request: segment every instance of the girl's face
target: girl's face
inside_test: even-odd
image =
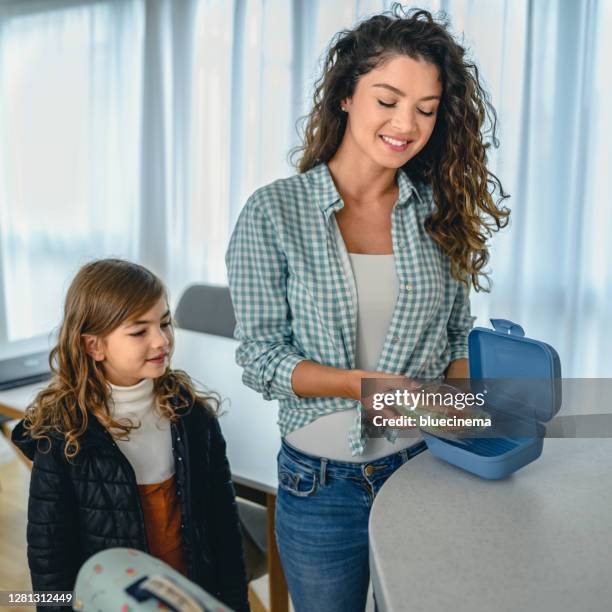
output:
[[[401,55],[393,57],[361,77],[357,83],[353,96],[344,100],[342,104],[348,114],[347,126],[341,147],[352,155],[366,158],[378,166],[397,169],[414,157],[427,143],[434,129],[437,111],[442,93],[442,88],[438,69],[435,65]]]
[[[164,374],[169,363],[169,359],[173,344],[173,332],[169,310],[166,298],[162,297],[150,310],[133,320],[126,321],[103,338],[86,334],[84,339],[87,352],[97,361],[101,362],[107,381],[119,386],[133,386],[145,378],[152,379],[157,378]]]

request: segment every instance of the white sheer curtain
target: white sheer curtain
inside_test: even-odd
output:
[[[612,326],[609,319],[612,312],[612,214],[611,181],[612,123],[609,110],[612,102],[612,72],[609,65],[612,49],[609,33],[612,22],[612,2],[591,0],[568,2],[561,0],[508,0],[501,2],[473,0],[424,3],[448,10],[456,30],[463,33],[483,73],[499,115],[501,147],[492,159],[493,167],[512,197],[508,204],[512,209],[511,226],[495,238],[491,263],[493,292],[473,296],[474,310],[483,324],[490,317],[506,317],[523,324],[527,334],[547,341],[559,350],[565,376],[600,377],[612,375]]]
[[[138,256],[136,207],[127,205],[138,201],[138,184],[142,48],[142,6],[134,2],[99,2],[86,5],[63,1],[30,2],[26,1],[0,3],[0,218],[1,276],[0,337],[14,339],[46,331],[58,322],[66,281],[81,261],[100,253],[114,253],[132,258]]]
[[[166,281],[175,297],[189,281],[225,282],[224,253],[234,221],[249,194],[259,186],[293,172],[287,154],[298,142],[295,121],[307,111],[320,57],[333,34],[392,3],[380,0],[0,0],[0,317],[0,339],[29,336],[57,324],[64,287],[78,266],[89,257],[115,255],[133,258],[155,269]],[[494,239],[491,262],[493,293],[473,295],[473,308],[483,325],[489,316],[510,318],[522,324],[530,336],[548,341],[560,351],[565,376],[603,376],[611,372],[612,264],[610,186],[612,73],[609,68],[612,1],[515,0],[423,0],[420,7],[448,12],[454,29],[472,50],[499,114],[501,149],[492,152],[492,166],[511,195],[512,225]]]

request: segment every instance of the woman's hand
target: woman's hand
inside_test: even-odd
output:
[[[373,399],[374,393],[394,393],[398,390],[403,391],[415,391],[421,388],[421,384],[403,375],[393,374],[377,371],[355,370],[351,370],[351,389],[350,391],[352,399],[361,400],[364,412],[367,418],[372,419],[379,417],[386,421],[397,423],[402,414],[393,406],[384,405],[376,408],[373,407]],[[375,389],[363,396],[361,392],[362,379],[377,379]],[[405,425],[393,425],[398,429],[413,429],[413,426]],[[383,382],[388,379],[388,383]]]
[[[469,379],[469,364],[468,359],[462,358],[463,359],[458,359],[451,362],[445,372],[446,379]]]

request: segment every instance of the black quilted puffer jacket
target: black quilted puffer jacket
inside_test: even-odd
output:
[[[148,551],[144,520],[133,469],[110,435],[91,413],[87,430],[80,440],[81,450],[71,463],[63,455],[64,440],[58,435],[53,437],[51,445],[44,441],[36,442],[30,438],[21,421],[13,431],[12,440],[33,463],[28,510],[28,559],[34,590],[73,590],[79,568],[94,553],[113,547],[126,547]],[[171,425],[177,492],[181,505],[183,538],[189,578],[232,608],[238,611],[248,610],[246,575],[234,492],[222,434],[217,419],[199,404],[177,411],[181,418]]]

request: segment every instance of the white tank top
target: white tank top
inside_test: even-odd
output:
[[[384,255],[356,254],[348,253],[356,285],[358,306],[356,360],[356,368],[373,371],[377,370],[377,364],[393,314],[398,296],[399,284],[395,268],[394,254]],[[346,410],[323,416],[286,436],[286,441],[294,447],[308,454],[338,461],[365,463],[394,453],[411,446],[417,442],[414,437],[408,438],[398,438],[393,444],[384,438],[369,438],[364,454],[352,456],[347,439],[348,433],[358,415],[355,410]]]
[[[396,272],[394,255],[380,255],[358,254],[349,253],[349,256],[357,290],[358,307],[357,328],[356,368],[372,371],[376,370],[379,357],[393,314],[398,297],[399,285]]]

